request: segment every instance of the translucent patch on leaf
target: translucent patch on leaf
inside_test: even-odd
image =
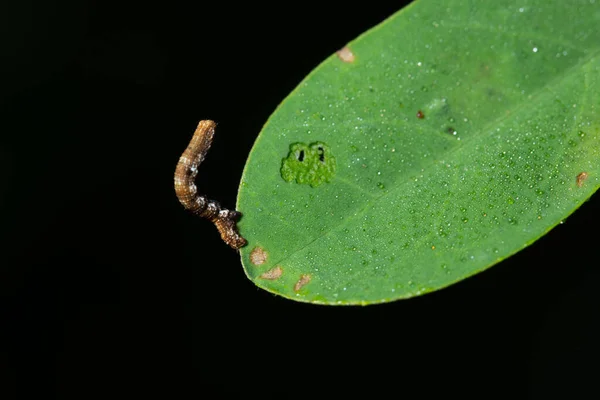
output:
[[[270,280],[275,280],[281,277],[281,276],[283,272],[282,268],[279,266],[277,266],[267,271],[259,276],[260,278]]]
[[[302,289],[302,287],[303,287],[310,282],[311,278],[311,276],[307,274],[302,274],[299,279],[294,286],[294,291],[296,291],[296,292]]]
[[[268,257],[268,254],[263,248],[259,247],[255,247],[250,254],[250,260],[252,264],[257,265],[261,265],[265,263]]]
[[[290,150],[287,157],[282,160],[281,171],[281,176],[286,182],[290,182],[294,181],[300,184],[308,184],[312,187],[316,187],[325,182],[329,182],[335,173],[336,167],[336,161],[328,146],[321,142],[315,142],[309,145],[302,143],[295,143],[290,145]]]

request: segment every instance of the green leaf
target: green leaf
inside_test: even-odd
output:
[[[471,2],[460,0],[419,0],[348,44],[348,51],[332,55],[319,66],[287,97],[265,124],[248,159],[240,186],[237,209],[244,213],[239,228],[249,244],[240,252],[245,273],[257,286],[291,299],[324,304],[367,304],[407,298],[440,289],[483,270],[531,244],[577,209],[600,185],[600,109],[600,2],[563,0]],[[315,144],[323,146],[325,158],[315,151]],[[303,162],[299,157],[299,149],[305,149]]]

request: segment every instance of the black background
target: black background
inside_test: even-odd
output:
[[[237,254],[222,243],[211,225],[186,213],[175,199],[172,182],[175,164],[200,118],[219,122],[215,143],[200,171],[198,187],[231,208],[246,157],[262,125],[278,104],[322,59],[402,7],[401,3],[370,3],[355,7],[317,3],[144,2],[74,1],[53,2],[25,0],[1,4],[0,217],[2,237],[0,265],[1,309],[0,398],[56,398],[84,399],[159,396],[163,398],[312,398],[324,391],[332,397],[362,393],[366,398],[444,396],[542,398],[555,394],[577,398],[595,388],[598,355],[598,264],[596,234],[587,228],[598,221],[600,201],[596,195],[570,218],[532,246],[483,273],[441,291],[410,300],[369,307],[328,307],[294,303],[258,289],[245,277]]]

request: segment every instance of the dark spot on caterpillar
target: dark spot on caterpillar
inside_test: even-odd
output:
[[[275,280],[281,277],[281,276],[283,272],[282,268],[279,266],[277,266],[265,272],[259,276],[262,279],[271,280]]]
[[[177,164],[174,179],[175,192],[181,204],[189,211],[203,218],[208,219],[215,224],[223,240],[234,249],[238,249],[246,244],[246,240],[238,234],[236,223],[241,216],[240,212],[223,209],[218,202],[210,200],[206,197],[197,193],[197,189],[194,182],[197,174],[198,167],[204,159],[212,144],[216,123],[210,120],[201,120],[188,146],[181,156]]]
[[[426,118],[425,117],[424,113],[420,110],[418,110],[417,115],[416,113],[417,118],[422,119]]]
[[[582,187],[584,182],[588,177],[588,173],[586,172],[582,172],[576,176],[576,183],[578,187]]]
[[[298,161],[303,162],[304,158],[304,150],[301,150],[298,155]]]

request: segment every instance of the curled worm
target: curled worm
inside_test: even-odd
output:
[[[175,192],[181,204],[189,211],[203,218],[207,218],[215,224],[223,240],[232,248],[238,249],[246,244],[246,240],[238,232],[236,222],[241,217],[241,213],[222,208],[218,202],[210,200],[206,197],[198,194],[194,181],[197,174],[198,167],[205,158],[207,153],[211,146],[214,134],[216,123],[210,120],[201,120],[188,146],[181,156],[176,167],[174,178]]]

